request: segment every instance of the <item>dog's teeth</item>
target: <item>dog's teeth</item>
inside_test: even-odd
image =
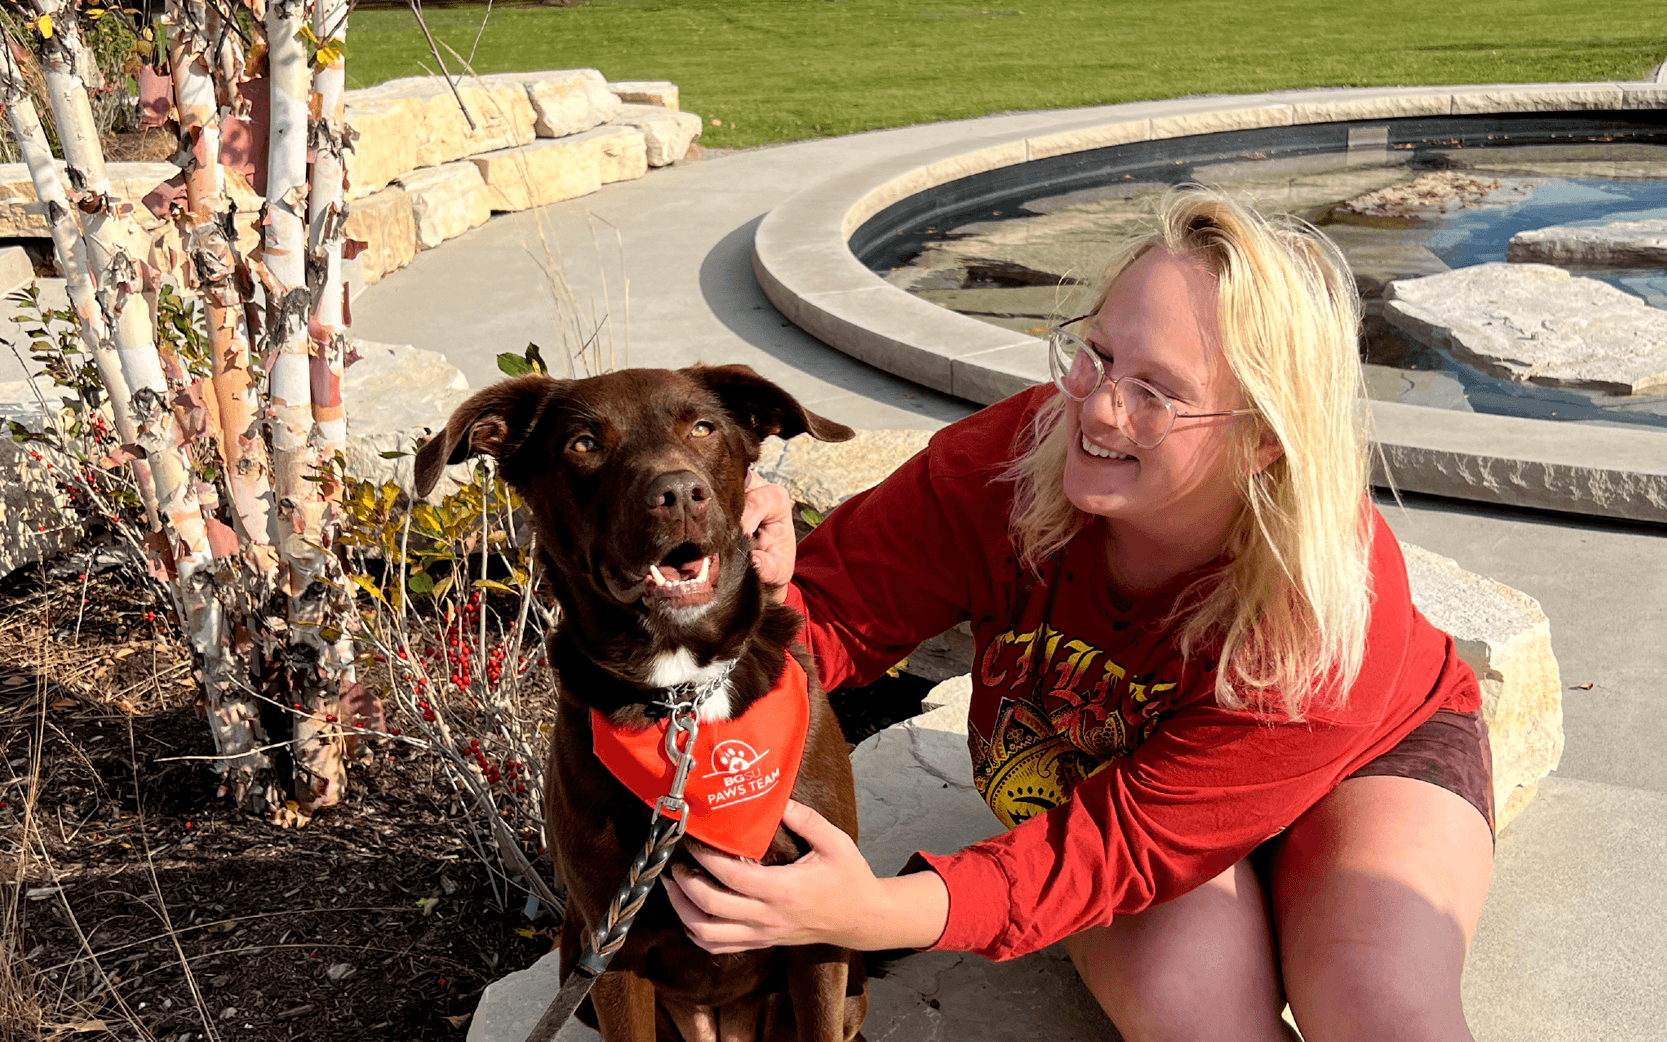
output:
[[[700,569],[696,577],[692,581],[698,583],[704,583],[708,577],[712,559],[709,555],[708,557],[703,558]]]
[[[648,582],[652,585],[659,586],[664,586],[668,585],[668,581],[662,576],[657,566],[651,566],[648,570],[647,577]]]

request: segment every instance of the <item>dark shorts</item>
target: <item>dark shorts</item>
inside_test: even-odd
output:
[[[1465,799],[1484,817],[1492,834],[1494,829],[1491,753],[1486,722],[1480,710],[1466,714],[1440,709],[1433,717],[1410,732],[1397,745],[1351,774],[1348,779],[1378,776],[1413,778],[1441,787]],[[1254,849],[1248,857],[1266,893],[1272,893],[1272,872],[1284,836],[1282,832]]]
[[[1393,748],[1360,768],[1350,778],[1381,776],[1413,778],[1447,789],[1469,802],[1486,820],[1492,833],[1494,826],[1491,751],[1486,721],[1479,710],[1465,714],[1441,709],[1430,719],[1412,731]]]

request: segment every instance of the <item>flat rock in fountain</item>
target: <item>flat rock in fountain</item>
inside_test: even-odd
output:
[[[1507,260],[1515,262],[1535,262],[1580,268],[1629,267],[1667,267],[1667,218],[1632,221],[1620,221],[1594,226],[1554,226],[1520,232],[1513,236],[1508,245]]]
[[[666,166],[681,159],[687,154],[692,143],[700,137],[703,123],[698,115],[652,105],[626,103],[612,120],[614,124],[634,127],[643,133],[648,165],[652,167]]]
[[[1462,209],[1511,205],[1527,198],[1533,188],[1520,182],[1448,171],[1424,175],[1405,183],[1393,185],[1346,200],[1335,208],[1335,215],[1340,219],[1359,218],[1414,221],[1434,219]]]
[[[1643,394],[1667,389],[1667,315],[1634,296],[1595,279],[1576,277],[1559,268],[1535,264],[1492,263],[1415,279],[1394,281],[1386,290],[1382,317],[1414,338],[1484,372],[1520,382],[1584,388],[1614,394]]]

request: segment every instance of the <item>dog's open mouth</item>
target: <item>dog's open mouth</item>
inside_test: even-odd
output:
[[[720,560],[718,554],[704,555],[693,543],[684,543],[676,548],[658,563],[648,568],[645,577],[644,601],[650,603],[659,602],[678,607],[696,607],[711,602],[720,571]]]

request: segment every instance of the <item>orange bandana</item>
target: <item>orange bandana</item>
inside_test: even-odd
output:
[[[685,790],[687,834],[725,853],[756,860],[766,854],[796,782],[807,734],[809,713],[807,676],[795,658],[787,653],[783,672],[772,689],[737,719],[701,722]],[[676,771],[664,747],[669,717],[641,730],[626,730],[592,709],[593,751],[607,769],[650,807],[669,791]]]

